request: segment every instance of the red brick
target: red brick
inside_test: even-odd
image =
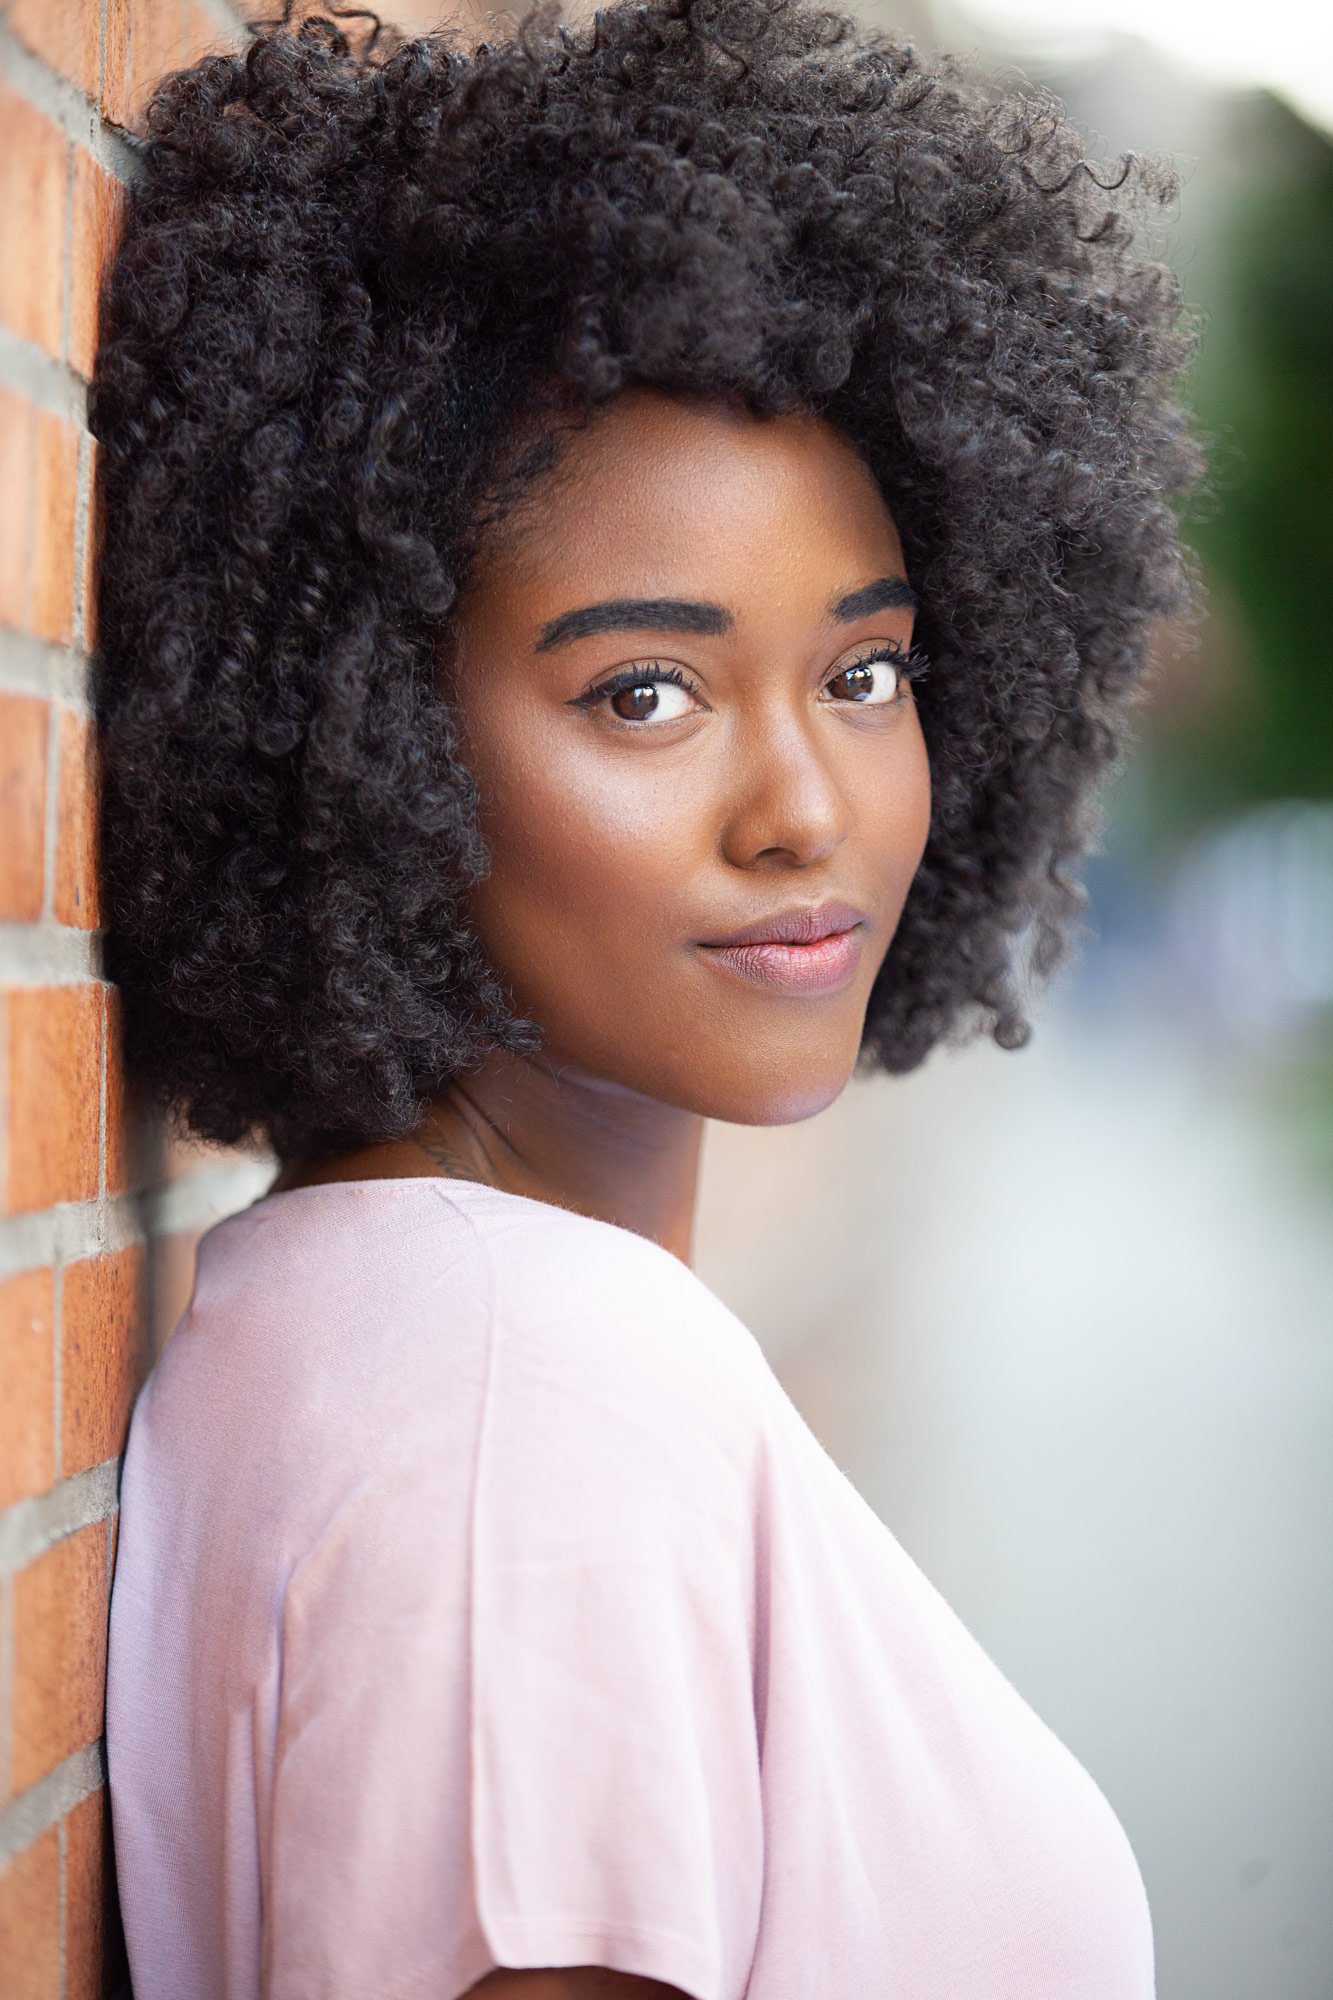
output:
[[[153,86],[166,72],[185,65],[190,34],[184,0],[106,0],[102,107],[107,118],[123,126],[141,130],[143,115]]]
[[[80,1747],[94,1743],[103,1731],[108,1599],[106,1521],[96,1522],[59,1542],[21,1570],[13,1581],[13,1663],[11,1788],[20,1794]]]
[[[130,1246],[121,1251],[78,1260],[65,1267],[61,1335],[61,1397],[62,1473],[67,1477],[111,1458],[123,1449],[132,1401],[147,1371],[147,1259],[143,1246]]]
[[[0,1508],[49,1490],[54,1481],[54,1280],[50,1268],[22,1272],[0,1283]]]
[[[5,219],[0,235],[0,323],[54,355],[59,354],[61,335],[63,230],[68,143],[58,127],[0,80],[0,215]]]
[[[156,1237],[151,1244],[153,1325],[152,1338],[154,1360],[159,1356],[190,1302],[195,1279],[197,1246],[201,1231],[191,1231]]]
[[[87,379],[91,374],[96,344],[98,296],[101,278],[121,226],[125,194],[120,183],[80,147],[74,151],[69,362]]]
[[[104,0],[103,52],[99,104],[103,115],[114,122],[124,124],[128,122],[125,100],[125,87],[129,48],[130,20],[130,0]]]
[[[9,24],[18,39],[92,98],[96,93],[98,68],[99,8],[87,0],[10,0],[6,9]]]
[[[30,627],[41,638],[64,643],[71,640],[75,552],[74,542],[78,460],[78,435],[72,426],[48,412],[38,411],[35,418],[32,512],[33,525]]]
[[[0,624],[16,630],[26,623],[28,558],[30,539],[30,512],[35,416],[33,407],[13,391],[0,386]]]
[[[66,1843],[65,1944],[66,2000],[103,2000],[103,1996],[119,1989],[125,1981],[126,1964],[114,1883],[112,1832],[107,1791],[101,1786],[65,1815]]]
[[[96,440],[89,439],[85,442],[88,458],[88,515],[82,551],[82,566],[79,581],[79,601],[82,607],[81,628],[75,639],[85,653],[91,655],[97,648],[96,564],[100,526],[100,510],[97,493],[97,476],[99,447]]]
[[[13,989],[3,996],[8,1032],[8,1080],[7,1185],[1,1212],[20,1213],[43,1209],[59,1202],[93,1198],[98,1193],[103,987],[91,983],[79,986]]]
[[[43,902],[48,718],[48,704],[40,698],[0,692],[0,919],[31,922],[40,916]]]
[[[62,706],[57,709],[59,776],[57,804],[57,830],[53,908],[59,922],[85,929],[96,929],[102,920],[97,869],[97,823],[99,791],[95,733],[90,719]]]
[[[0,1871],[0,1990],[7,2000],[60,2000],[60,1872],[58,1828],[50,1827]]]

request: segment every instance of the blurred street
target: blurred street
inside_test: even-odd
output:
[[[1016,1686],[1089,1768],[1121,1816],[1142,1866],[1155,1918],[1160,2000],[1328,2000],[1333,1986],[1333,1252],[1329,1191],[1304,1169],[1237,1051],[1200,1035],[1196,1021],[1121,982],[1104,1006],[1096,950],[1041,1014],[1029,1049],[938,1052],[913,1076],[857,1084],[822,1118],[781,1132],[712,1128],[696,1257],[698,1272],[752,1326],[812,1429]]]

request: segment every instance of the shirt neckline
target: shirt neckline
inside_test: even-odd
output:
[[[469,1179],[435,1175],[386,1175],[314,1182],[288,1189],[271,1191],[258,1197],[235,1215],[252,1215],[267,1204],[279,1202],[293,1196],[396,1187],[437,1190],[446,1198],[464,1206],[458,1199],[460,1191],[487,1196],[551,1214],[569,1217],[577,1222],[615,1232],[647,1246],[702,1283],[693,1265],[680,1259],[653,1238],[631,1228],[560,1204]]]

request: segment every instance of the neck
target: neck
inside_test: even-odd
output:
[[[291,1162],[281,1172],[271,1192],[319,1181],[432,1174],[475,1181],[632,1229],[689,1263],[703,1127],[703,1118],[562,1067],[545,1058],[497,1052],[432,1102],[414,1134],[309,1163]]]

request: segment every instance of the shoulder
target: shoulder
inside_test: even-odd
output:
[[[216,1458],[218,1416],[248,1464],[262,1467],[269,1504],[281,1489],[315,1538],[334,1525],[382,1543],[392,1522],[455,1521],[478,1506],[524,1530],[538,1514],[562,1513],[571,1535],[610,1506],[647,1524],[675,1508],[737,1521],[744,1513],[772,1377],[752,1335],[678,1258],[630,1230],[478,1185],[425,1178],[312,1186],[265,1198],[211,1231],[201,1246],[196,1300],[158,1363],[143,1412],[137,1457],[145,1462],[151,1440],[190,1443],[184,1457],[198,1470]]]
[[[547,1966],[592,1956],[699,1996],[739,1990],[727,1967],[749,1963],[763,1882],[762,1794],[754,1697],[757,1584],[750,1490],[754,1401],[744,1359],[749,1336],[679,1261],[633,1233],[481,1188],[444,1184],[410,1197],[446,1215],[445,1235],[466,1234],[484,1337],[465,1350],[478,1371],[467,1389],[440,1375],[448,1428],[420,1399],[380,1436],[372,1468],[349,1485],[325,1531],[284,1583],[280,1730],[272,1845],[303,1890],[285,1933],[306,1922],[309,1881],[342,1880],[347,1854],[392,1852],[370,1916],[355,1902],[357,1943],[380,1984],[430,1924],[455,1920],[439,1882],[465,1897],[456,1927],[469,1972],[437,1981],[441,1994],[472,1983],[481,1932],[492,1964]],[[323,1908],[309,1927],[311,1963],[330,1964],[328,1989],[346,1974],[346,1944],[330,1942]]]
[[[422,1181],[411,1200],[443,1218],[439,1236],[456,1246],[447,1266],[456,1276],[467,1240],[470,1333],[462,1344],[448,1338],[451,1284],[425,1286],[440,1308],[430,1365],[415,1361],[394,1390],[392,1424],[371,1423],[379,1448],[362,1455],[302,1573],[299,1596],[332,1564],[378,1572],[356,1586],[376,1598],[420,1595],[423,1568],[443,1586],[467,1546],[472,1573],[485,1591],[517,1571],[635,1573],[650,1565],[664,1578],[716,1562],[706,1551],[727,1551],[724,1569],[747,1558],[768,1369],[752,1336],[684,1264],[650,1240],[592,1218],[472,1184]],[[382,1390],[366,1383],[360,1423],[385,1401]]]
[[[451,1186],[446,1197],[463,1207],[483,1249],[491,1297],[481,1474],[485,1486],[510,1492],[558,1489],[566,1501],[577,1490],[593,1508],[611,1492],[642,1504],[688,1491],[731,1513],[742,1511],[767,1392],[768,1369],[754,1337],[677,1257],[631,1231],[545,1204],[487,1190]]]
[[[615,1324],[643,1341],[669,1330],[678,1353],[700,1340],[715,1354],[755,1346],[747,1331],[685,1264],[652,1241],[629,1230],[550,1204],[472,1183],[416,1177],[312,1185],[264,1197],[210,1229],[200,1242],[197,1310],[275,1314],[295,1302],[336,1302],[338,1319],[355,1319],[361,1311],[383,1323],[386,1305],[400,1310],[415,1295],[425,1304],[452,1311],[473,1297],[511,1337]]]

